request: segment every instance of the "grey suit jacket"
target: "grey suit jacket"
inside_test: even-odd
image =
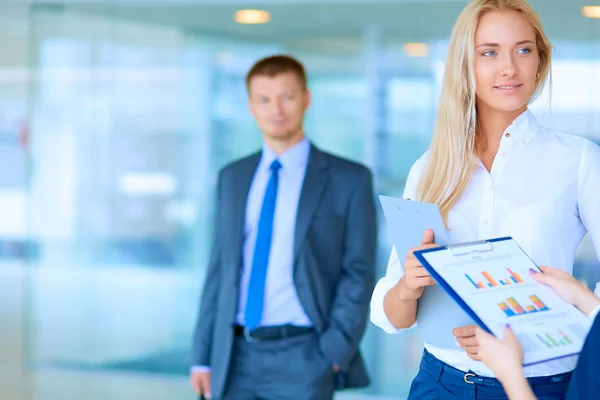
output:
[[[294,282],[301,304],[314,325],[319,337],[320,351],[325,360],[341,368],[335,379],[337,389],[367,386],[369,381],[358,346],[364,332],[375,275],[376,219],[371,173],[366,167],[321,151],[312,145],[298,207],[294,248]],[[262,154],[257,153],[229,165],[220,171],[218,182],[214,242],[199,311],[192,353],[192,365],[206,365],[211,367],[212,395],[217,398],[222,396],[226,383],[234,339],[233,328],[237,311],[246,202],[250,185]]]

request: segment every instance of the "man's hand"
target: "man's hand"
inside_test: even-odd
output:
[[[192,372],[190,376],[190,383],[192,387],[198,396],[203,395],[207,400],[211,400],[211,372]]]
[[[523,350],[518,340],[508,325],[504,330],[504,339],[501,340],[490,334],[478,327],[475,330],[476,339],[479,344],[479,357],[494,373],[499,380],[504,384],[517,380],[524,379],[522,368],[523,360]]]
[[[476,361],[481,361],[479,354],[479,344],[477,339],[476,334],[477,325],[470,325],[453,329],[453,334],[457,339],[459,345],[466,351],[468,356],[472,359]]]

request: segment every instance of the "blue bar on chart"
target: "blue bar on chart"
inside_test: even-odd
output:
[[[492,288],[514,284],[522,283],[524,282],[520,275],[513,271],[509,268],[506,269],[510,275],[507,279],[497,279],[492,276],[489,272],[484,270],[481,273],[485,279],[486,282],[480,280],[476,281],[467,274],[465,276],[473,286],[477,289],[488,288]]]

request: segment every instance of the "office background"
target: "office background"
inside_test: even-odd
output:
[[[453,23],[466,1],[268,0],[257,2],[227,0],[7,1],[0,4],[0,242],[0,399],[151,399],[194,398],[187,384],[188,352],[209,250],[216,171],[227,162],[258,149],[261,137],[247,109],[244,76],[250,65],[260,57],[281,52],[291,53],[306,64],[313,101],[305,126],[308,137],[323,149],[364,163],[374,170],[377,193],[400,196],[410,165],[426,150],[433,126],[448,37]],[[555,47],[552,94],[548,91],[531,107],[540,120],[549,126],[600,141],[600,20],[583,17],[581,6],[600,5],[597,0],[532,0]],[[423,345],[416,331],[390,337],[370,324],[362,345],[374,383],[366,390],[348,393],[339,399],[403,399],[416,369]],[[587,239],[578,252],[576,275],[590,283],[600,281],[600,265]],[[263,24],[240,24],[233,19],[239,9],[258,9],[270,12],[270,22]],[[378,277],[384,274],[390,245],[383,218],[379,218]]]

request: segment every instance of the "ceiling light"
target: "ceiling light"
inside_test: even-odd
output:
[[[404,50],[407,55],[411,57],[426,57],[429,53],[429,48],[428,44],[424,43],[406,43],[404,46]]]
[[[244,24],[263,24],[268,22],[271,20],[271,16],[269,12],[264,10],[245,9],[236,11],[234,18],[237,23]]]
[[[235,55],[233,52],[229,51],[223,51],[217,53],[217,59],[219,64],[222,65],[233,65],[235,62]]]
[[[584,16],[588,18],[600,18],[600,6],[585,6],[581,8],[581,11]]]

